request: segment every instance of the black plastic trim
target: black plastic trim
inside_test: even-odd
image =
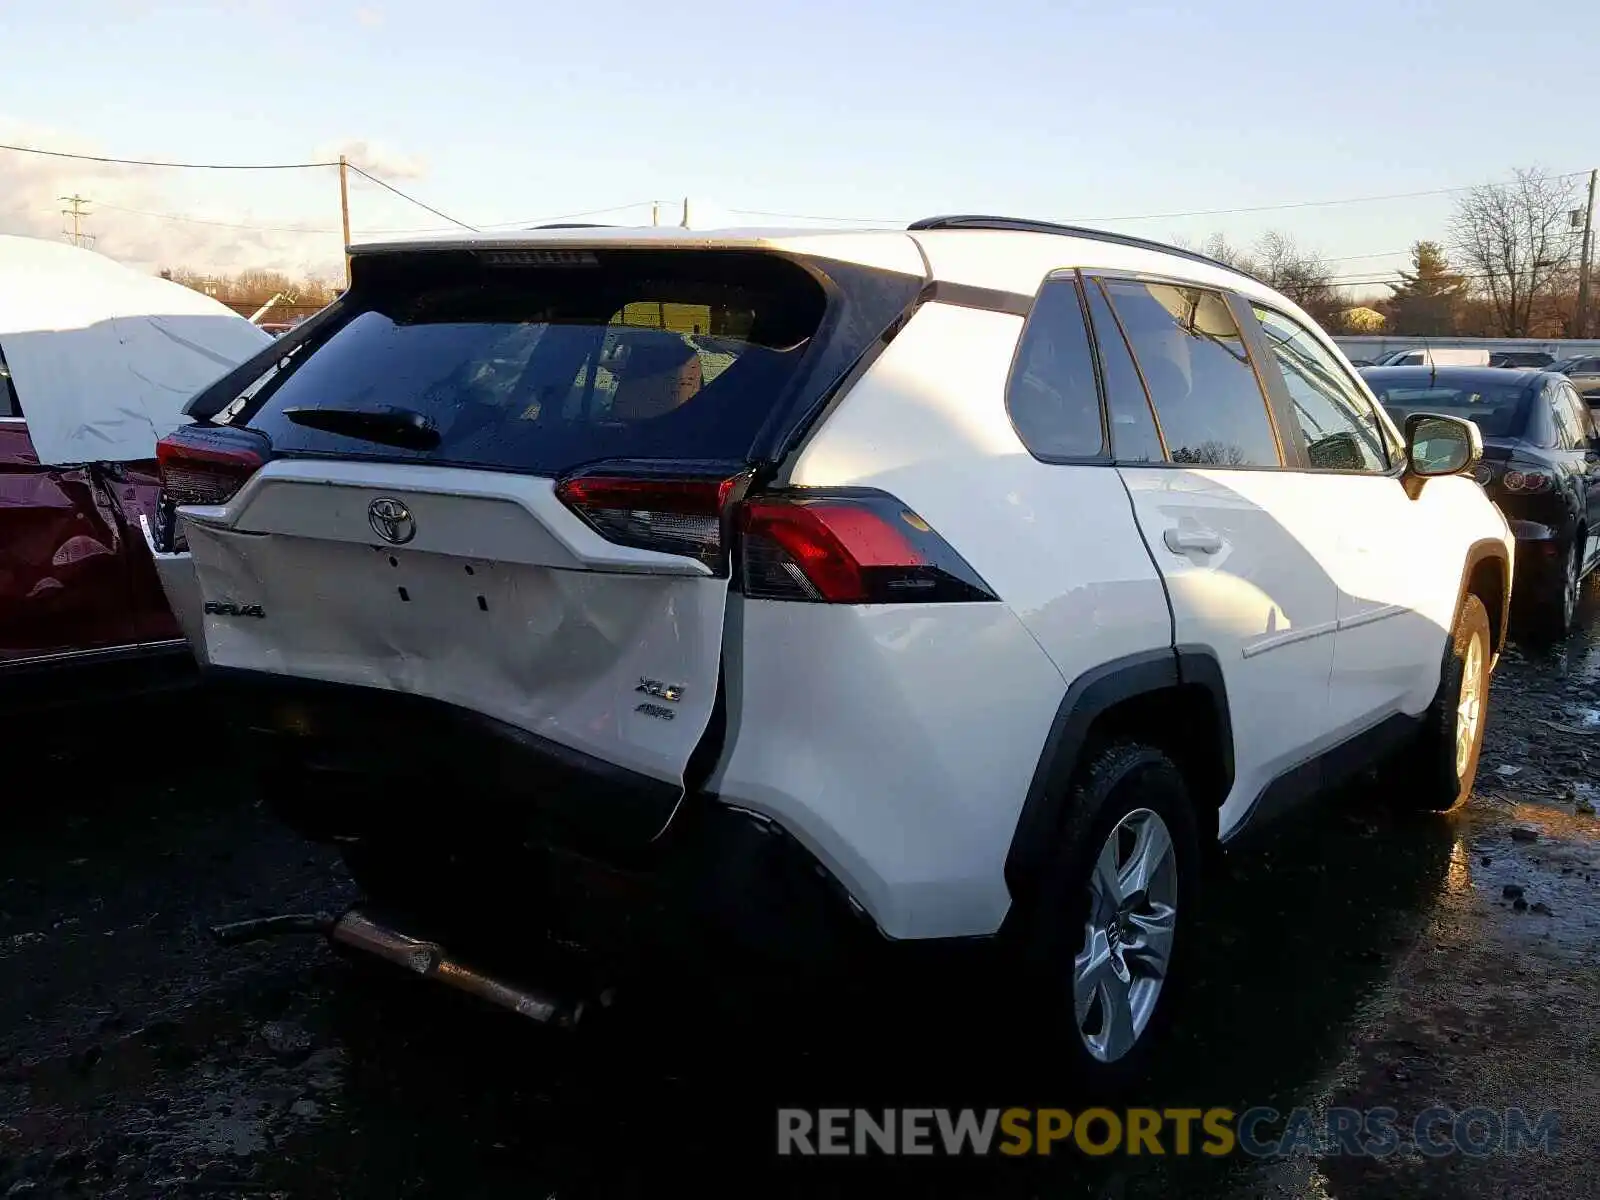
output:
[[[1469,589],[1471,578],[1478,567],[1488,561],[1498,561],[1501,567],[1502,581],[1502,595],[1500,599],[1499,628],[1495,630],[1494,650],[1497,654],[1505,647],[1509,623],[1513,581],[1511,567],[1505,545],[1497,539],[1480,539],[1468,548],[1459,585],[1455,613],[1459,612]],[[1451,635],[1450,631],[1445,632],[1446,641]]]
[[[251,384],[338,318],[345,306],[346,292],[326,307],[277,338],[269,345],[196,394],[185,406],[184,413],[197,420],[207,420],[213,418],[230,404]]]
[[[1232,849],[1246,836],[1253,836],[1285,815],[1320,794],[1354,778],[1401,746],[1418,732],[1422,718],[1396,713],[1280,774],[1270,782],[1252,802],[1245,814],[1223,840]]]
[[[1194,251],[1149,239],[1090,228],[1023,218],[983,215],[950,215],[925,218],[907,225],[908,231],[973,230],[1037,233],[1074,237],[1163,253],[1212,266],[1248,278],[1254,278],[1237,267]]]
[[[1033,308],[1035,297],[1027,294],[945,281],[935,281],[924,289],[923,300],[977,310],[1027,317]]]
[[[1139,696],[1188,685],[1203,687],[1212,695],[1224,733],[1222,756],[1226,769],[1226,786],[1231,787],[1233,756],[1229,711],[1220,664],[1208,649],[1187,646],[1148,651],[1112,660],[1078,676],[1063,696],[1044,746],[1019,817],[1004,867],[1007,885],[1015,900],[1028,894],[1050,857],[1087,735],[1095,720],[1115,705]]]
[[[1232,786],[1235,770],[1235,753],[1233,739],[1231,714],[1222,667],[1215,654],[1206,647],[1194,645],[1178,645],[1175,650],[1178,660],[1181,685],[1201,687],[1210,694],[1216,710],[1220,743],[1218,749],[1222,778],[1222,795],[1218,797],[1219,804]]]
[[[355,685],[298,679],[249,670],[208,667],[205,680],[228,694],[228,711],[245,737],[244,752],[258,754],[263,774],[284,773],[278,792],[297,815],[286,813],[303,834],[314,837],[340,837],[342,822],[357,826],[375,820],[455,824],[480,818],[525,836],[580,852],[624,859],[644,854],[669,825],[685,792],[682,786],[641,774],[468,709],[434,699]],[[446,780],[454,795],[445,810],[405,802],[434,796]],[[293,722],[282,715],[285,708],[298,714]]]

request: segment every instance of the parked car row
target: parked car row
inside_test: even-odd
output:
[[[193,679],[193,661],[152,569],[139,524],[157,511],[156,440],[186,420],[181,407],[196,391],[271,339],[214,300],[172,282],[140,274],[91,252],[55,242],[0,235],[0,706],[35,709],[52,700],[78,700],[94,690],[148,686]]]
[[[1533,350],[1491,350],[1479,348],[1423,346],[1393,350],[1372,359],[1351,359],[1352,365],[1359,367],[1485,367],[1546,370],[1568,376],[1580,394],[1593,403],[1600,404],[1600,356],[1579,354],[1558,360],[1549,352]]]
[[[575,229],[353,247],[351,288],[332,306],[199,393],[160,448],[162,493],[150,545],[202,665],[237,689],[231,710],[285,820],[337,846],[374,903],[339,920],[333,937],[545,1020],[576,1019],[583,994],[549,978],[536,944],[578,949],[589,984],[730,945],[800,976],[946,950],[986,955],[1056,1059],[1107,1083],[1132,1073],[1175,1019],[1172,982],[1189,968],[1203,863],[1320,789],[1373,764],[1390,771],[1397,805],[1450,810],[1470,793],[1512,593],[1514,530],[1472,476],[1485,452],[1478,404],[1432,396],[1391,418],[1325,334],[1289,299],[1205,256],[1129,237],[1002,218],[945,217],[895,231],[771,234]]]
[[[1481,432],[1486,448],[1475,477],[1508,518],[1517,543],[1516,563],[1518,610],[1533,631],[1546,637],[1563,638],[1573,629],[1582,583],[1600,563],[1600,434],[1593,410],[1583,400],[1570,377],[1550,371],[1460,367],[1376,367],[1362,373],[1384,407],[1400,423],[1417,412],[1444,413],[1471,420]]]

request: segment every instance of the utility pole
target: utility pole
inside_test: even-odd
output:
[[[681,227],[686,229],[689,228],[690,222],[689,198],[685,197],[683,201]]]
[[[82,233],[81,220],[91,214],[83,209],[83,205],[90,202],[86,199],[75,194],[71,196],[65,196],[58,198],[72,207],[61,209],[62,216],[71,217],[72,225],[70,233],[63,231],[74,246],[85,247],[92,245],[94,240],[93,236]]]
[[[351,243],[348,191],[348,164],[346,155],[340,154],[338,163],[339,169],[340,199],[345,270],[345,286],[347,291],[351,284],[351,262],[348,249]]]
[[[1593,272],[1593,217],[1595,205],[1597,176],[1600,176],[1600,170],[1591,170],[1589,179],[1580,255],[1580,274],[1575,325],[1577,337],[1588,337],[1589,319],[1589,308],[1591,296],[1591,276]]]
[[[659,226],[659,201],[652,201],[651,205],[652,213],[652,227]]]

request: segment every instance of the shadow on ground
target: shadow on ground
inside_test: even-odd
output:
[[[1499,1195],[1532,1182],[1563,1195],[1560,1171],[1527,1161],[1301,1160],[1271,1165],[1239,1159],[779,1160],[773,1154],[778,1106],[1081,1106],[1093,1098],[1031,1082],[1036,1050],[961,977],[914,996],[885,1019],[843,1000],[802,1011],[740,1009],[739,996],[722,995],[715,1021],[621,1006],[576,1036],[557,1036],[402,979],[340,960],[313,938],[222,949],[205,936],[209,922],[338,905],[351,892],[336,864],[277,830],[220,750],[173,766],[167,713],[34,746],[42,765],[36,795],[0,818],[0,1196],[140,1196],[254,1194],[313,1197],[634,1195],[674,1188],[786,1195],[871,1194],[911,1187],[928,1194],[1004,1196]],[[1512,653],[1497,676],[1481,793],[1464,813],[1448,819],[1396,819],[1369,789],[1332,797],[1263,853],[1242,860],[1211,890],[1199,964],[1174,1046],[1131,1100],[1156,1107],[1490,1104],[1552,1107],[1590,1095],[1568,1133],[1593,1137],[1596,880],[1594,818],[1581,813],[1598,665],[1590,639],[1557,654]],[[1500,892],[1513,880],[1551,914],[1516,908]],[[690,998],[725,986],[700,977],[671,981]],[[1512,841],[1516,824],[1538,827],[1536,841]]]

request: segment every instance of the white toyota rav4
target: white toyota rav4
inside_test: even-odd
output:
[[[1102,1078],[1132,1071],[1168,1019],[1208,852],[1316,790],[1380,764],[1398,804],[1447,811],[1470,792],[1509,601],[1513,538],[1471,474],[1482,447],[1471,423],[1419,414],[1398,432],[1333,344],[1297,306],[1256,280],[1192,252],[1096,231],[998,218],[949,216],[895,231],[773,232],[576,228],[353,248],[353,286],[336,304],[195,398],[189,425],[160,445],[165,500],[152,548],[203,665],[230,677],[280,810],[309,836],[336,840],[376,908],[345,916],[334,935],[543,1018],[569,1013],[568,996],[526,984],[544,948],[580,944],[609,964],[652,961],[715,942],[791,963],[956,943],[992,948],[1069,1059]]]

